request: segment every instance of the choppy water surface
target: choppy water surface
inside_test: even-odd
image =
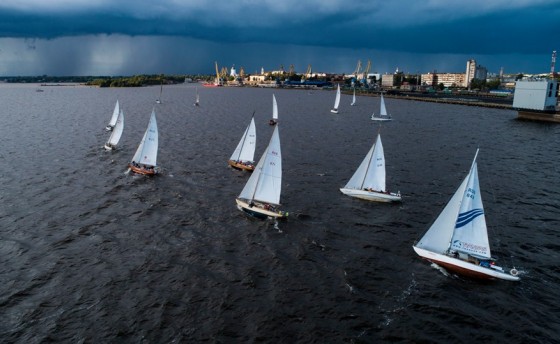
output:
[[[165,86],[161,105],[154,104],[160,88],[102,89],[79,86],[43,87],[44,92],[36,92],[37,85],[0,85],[0,124],[2,135],[0,192],[0,341],[26,343],[53,341],[80,342],[246,342],[307,343],[400,341],[405,342],[502,342],[519,343],[556,341],[560,332],[560,242],[559,125],[516,121],[513,111],[385,99],[395,120],[381,127],[386,159],[389,190],[401,190],[405,201],[400,205],[370,203],[348,197],[339,192],[370,148],[380,128],[368,118],[379,106],[379,98],[359,97],[357,105],[350,108],[351,96],[343,95],[339,115],[330,114],[334,92],[236,88],[199,88],[201,107],[194,107],[195,85]],[[500,264],[524,271],[521,282],[481,282],[446,276],[418,257],[410,247],[430,225],[466,175],[477,147],[480,179],[492,249]],[[247,217],[235,208],[235,200],[249,175],[227,167],[227,161],[254,112],[257,125],[257,158],[263,152],[273,130],[269,125],[273,91],[278,99],[283,162],[282,201],[291,218],[277,225]],[[164,172],[153,179],[124,174],[155,107],[160,134],[158,163]],[[125,128],[118,152],[110,153],[101,149],[109,134],[103,130],[118,98],[125,112]]]

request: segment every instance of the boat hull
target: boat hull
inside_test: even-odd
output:
[[[442,254],[436,253],[414,246],[412,247],[420,257],[445,268],[458,274],[472,278],[490,280],[499,279],[511,281],[519,281],[519,277],[510,273],[503,272],[492,268],[485,267],[469,262]]]
[[[331,109],[330,111],[333,113],[338,114],[338,110],[336,109]]]
[[[341,188],[340,191],[346,195],[353,197],[370,201],[383,202],[401,202],[402,198],[400,194],[388,193],[384,193],[372,191],[352,189],[345,188]]]
[[[229,160],[228,163],[228,165],[234,168],[239,170],[243,170],[251,172],[254,171],[255,166],[254,165],[254,164],[249,165],[234,161],[235,160]]]
[[[371,120],[376,121],[390,121],[393,119],[389,118],[381,118],[372,116],[371,119]]]
[[[250,215],[261,219],[265,219],[269,217],[274,218],[286,218],[288,215],[288,213],[281,211],[273,211],[265,209],[262,204],[256,203],[252,206],[248,205],[250,204],[244,200],[237,198],[236,202],[238,209]]]
[[[116,150],[116,146],[113,146],[106,143],[104,146],[104,149],[108,151]]]
[[[138,174],[147,175],[151,176],[156,174],[156,170],[155,167],[151,169],[147,169],[142,167],[131,165],[133,164],[128,164],[129,168],[134,172]]]

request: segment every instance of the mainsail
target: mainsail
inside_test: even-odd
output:
[[[157,159],[158,145],[158,132],[156,118],[155,114],[155,110],[153,110],[150,118],[149,123],[142,140],[131,162],[142,164],[149,166],[156,166]]]
[[[354,174],[344,188],[351,189],[356,189],[361,190],[365,188],[370,188],[376,191],[380,191],[385,192],[386,186],[386,174],[383,148],[380,135],[378,135],[376,142],[371,148]]]
[[[116,146],[118,143],[122,135],[124,127],[124,114],[122,108],[119,113],[117,118],[116,123],[107,143],[112,146]]]
[[[272,118],[275,120],[279,119],[278,118],[278,110],[277,103],[274,93],[273,96],[273,105]]]
[[[386,108],[384,98],[382,93],[381,95],[381,99],[380,112],[380,116],[383,117],[388,117],[388,114]]]
[[[454,229],[454,233],[451,242],[451,249],[478,257],[491,258],[487,229],[482,201],[480,191],[477,168],[477,163],[474,162],[468,178],[467,186],[464,192],[461,204],[455,224]]]
[[[256,144],[256,129],[254,120],[253,116],[250,123],[247,127],[242,137],[232,155],[231,154],[230,160],[237,161],[250,162],[254,162],[254,155]]]
[[[109,127],[113,127],[116,125],[117,119],[119,115],[120,111],[119,105],[119,101],[117,99],[116,104],[113,113],[108,125]]]
[[[340,102],[341,93],[340,88],[340,84],[338,84],[336,94],[334,106],[333,110],[338,110],[338,109]]]
[[[273,133],[267,148],[245,186],[238,197],[252,201],[254,200],[276,205],[280,204],[281,185],[282,177],[282,162],[278,126],[276,126]]]

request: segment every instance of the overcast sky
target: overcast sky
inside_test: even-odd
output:
[[[215,60],[221,66],[243,68],[251,74],[263,67],[267,70],[278,69],[281,64],[287,69],[293,63],[297,72],[304,72],[310,63],[314,71],[352,73],[359,59],[365,65],[368,59],[372,61],[372,72],[392,72],[397,69],[412,73],[441,72],[465,72],[467,59],[474,58],[491,72],[498,73],[502,66],[505,73],[545,73],[550,71],[552,50],[560,50],[560,0],[263,0],[0,0],[0,75],[105,75],[213,73]]]

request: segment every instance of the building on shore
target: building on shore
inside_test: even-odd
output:
[[[471,59],[467,61],[465,76],[466,74],[466,78],[462,86],[469,88],[471,83],[473,79],[482,80],[486,80],[488,72],[486,68],[481,65],[477,65],[476,61],[475,59]]]
[[[513,103],[513,108],[518,110],[518,118],[522,119],[539,121],[554,122],[560,123],[560,114],[557,107],[559,88],[559,84],[558,80],[552,79],[539,79],[537,80],[518,80],[516,84]]]
[[[434,73],[421,74],[421,83],[422,85],[435,87],[442,83],[444,87],[464,87],[465,81],[465,73],[442,73],[432,72]]]

